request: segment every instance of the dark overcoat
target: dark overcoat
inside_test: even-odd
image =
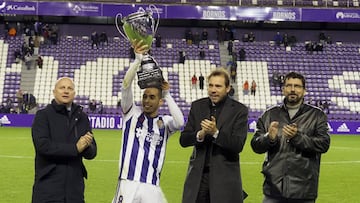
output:
[[[92,159],[96,156],[97,150],[95,139],[91,145],[81,153],[78,153],[76,144],[80,137],[90,131],[91,133],[91,126],[87,115],[82,111],[82,107],[72,103],[71,112],[68,112],[65,105],[58,105],[54,100],[47,107],[37,112],[32,125],[32,136],[35,149],[35,178],[33,188],[32,203],[58,202],[75,203],[80,203],[84,202],[84,177],[87,178],[87,172],[83,163],[83,157],[86,159]]]
[[[239,154],[242,150],[246,140],[248,127],[248,110],[246,106],[232,99],[227,98],[221,111],[216,121],[219,132],[218,137],[207,144],[210,151],[209,169],[210,195],[211,202],[232,203],[243,203],[242,185],[240,171],[240,158]],[[184,129],[181,133],[180,139],[180,143],[183,147],[194,146],[192,155],[191,155],[187,174],[185,182],[182,203],[195,203],[199,189],[205,161],[207,147],[205,142],[197,142],[196,137],[196,133],[201,130],[200,122],[206,118],[210,118],[210,98],[203,98],[192,103],[187,123]]]

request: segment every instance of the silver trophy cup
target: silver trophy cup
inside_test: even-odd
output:
[[[150,49],[159,24],[159,18],[160,16],[157,8],[153,5],[149,5],[148,10],[144,10],[141,6],[137,12],[130,14],[125,17],[120,13],[117,14],[115,18],[115,24],[118,31],[123,37],[127,39],[131,42],[136,39],[138,41],[143,40],[144,44],[148,45]],[[154,58],[147,53],[146,53],[143,58],[140,69],[137,73],[138,77],[138,84],[142,90],[143,89],[149,87],[160,87],[163,82],[162,72]],[[153,17],[153,11],[156,11],[157,17],[155,20]],[[122,26],[119,26],[119,22],[121,22]]]

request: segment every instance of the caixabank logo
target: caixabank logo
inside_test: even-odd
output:
[[[4,2],[0,2],[0,12],[3,14],[36,14],[37,6],[36,2],[8,2],[2,1]]]

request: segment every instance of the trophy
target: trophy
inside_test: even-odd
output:
[[[141,6],[137,12],[130,14],[125,17],[120,13],[117,14],[115,18],[115,24],[118,31],[123,37],[127,39],[131,42],[135,39],[139,41],[142,40],[150,49],[156,32],[158,27],[159,21],[159,13],[157,9],[154,5],[149,5],[148,10],[144,10]],[[160,87],[164,80],[163,77],[162,72],[154,58],[147,53],[145,53],[141,63],[140,69],[137,73],[138,79],[138,84],[141,89],[149,87]],[[156,11],[157,19],[153,19],[153,11]],[[119,18],[122,25],[122,30],[120,29],[119,22]]]

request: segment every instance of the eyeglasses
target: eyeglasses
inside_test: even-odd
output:
[[[295,88],[293,89],[299,90],[303,89],[303,86],[301,85],[294,84],[296,85],[290,84],[289,84],[285,85],[286,90],[287,89],[290,89]]]

